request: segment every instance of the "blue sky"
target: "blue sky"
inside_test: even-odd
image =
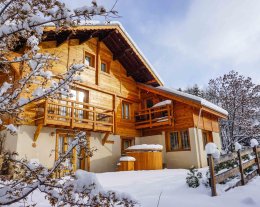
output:
[[[233,69],[237,71],[243,75],[252,77],[255,83],[260,84],[260,1],[256,0],[162,0],[118,0],[116,9],[122,17],[116,20],[121,22],[130,35],[160,75],[167,86],[175,88],[191,86],[196,83],[202,87],[207,85],[209,79],[217,77]],[[64,0],[69,6],[74,8],[86,4],[91,1],[81,0]],[[115,0],[97,0],[97,3],[109,8],[114,4]]]

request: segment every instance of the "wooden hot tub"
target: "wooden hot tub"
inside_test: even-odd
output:
[[[131,147],[126,150],[127,156],[130,156],[135,158],[136,160],[134,164],[134,170],[157,170],[162,169],[162,162],[163,164],[162,157],[162,149],[150,148],[149,150],[149,145],[148,145],[142,149],[141,146],[143,145],[137,145],[140,146],[139,149],[132,149]]]

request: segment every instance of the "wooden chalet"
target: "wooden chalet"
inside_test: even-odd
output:
[[[54,27],[46,27],[44,31],[44,37],[40,45],[41,51],[57,55],[61,61],[53,62],[52,73],[57,76],[66,71],[72,63],[84,63],[89,66],[81,75],[81,80],[73,84],[71,91],[74,95],[72,99],[64,98],[42,100],[27,107],[23,117],[28,118],[22,123],[15,123],[19,126],[17,135],[8,135],[6,147],[11,150],[17,151],[20,156],[25,156],[30,159],[36,159],[46,166],[51,166],[58,156],[58,152],[66,151],[67,145],[73,138],[75,131],[83,130],[88,132],[91,147],[95,147],[97,151],[92,158],[85,160],[74,159],[67,162],[74,170],[79,168],[97,172],[112,171],[116,170],[116,163],[127,147],[136,144],[160,144],[164,146],[163,155],[163,164],[169,168],[187,168],[193,165],[201,168],[206,165],[204,147],[207,142],[214,141],[220,146],[219,127],[218,122],[219,118],[226,118],[226,111],[200,98],[170,89],[165,88],[162,81],[155,71],[120,24],[109,24],[105,25],[99,25],[79,26],[72,29],[65,29],[57,33]],[[56,150],[55,154],[49,157],[51,150]],[[19,46],[16,52],[19,56]]]

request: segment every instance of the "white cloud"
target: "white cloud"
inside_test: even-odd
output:
[[[260,82],[260,1],[256,0],[197,0],[191,2],[186,13],[182,18],[174,19],[168,13],[168,20],[161,22],[159,19],[154,21],[154,24],[145,26],[147,31],[151,31],[151,26],[154,33],[146,34],[148,38],[153,40],[159,56],[158,60],[154,62],[168,85],[175,87],[183,87],[197,83],[200,85],[206,84],[210,78],[214,78],[233,69],[246,76],[251,76],[255,82]]]
[[[190,7],[188,14],[184,20],[172,25],[169,21],[172,37],[170,38],[173,47],[177,48],[181,53],[206,61],[217,61],[228,60],[236,64],[254,61],[258,61],[260,54],[260,47],[259,43],[260,37],[260,1],[232,0],[227,1],[223,0],[215,0],[207,1],[204,0],[200,1],[193,1]]]

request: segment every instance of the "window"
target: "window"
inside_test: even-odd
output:
[[[94,55],[93,55],[89,53],[85,52],[85,64],[89,66],[94,67],[95,66],[94,63],[95,60]]]
[[[151,108],[153,105],[153,100],[151,99],[147,99],[146,102],[146,106],[147,108]]]
[[[129,147],[134,145],[135,143],[134,144],[135,139],[131,137],[121,137],[121,153],[124,154],[126,149]]]
[[[176,150],[178,150],[180,148],[179,145],[179,137],[178,139],[179,135],[178,135],[179,133],[177,132],[174,132],[170,133],[170,147],[171,151]]]
[[[167,147],[167,151],[181,151],[190,150],[190,141],[189,137],[188,130],[182,130],[184,131],[179,131],[171,132],[167,133],[167,141],[166,139]]]
[[[103,62],[101,62],[101,71],[104,72],[108,73],[108,71],[107,64]]]
[[[202,131],[202,135],[204,150],[206,145],[206,144],[210,142],[213,142],[212,132],[208,131]]]
[[[74,117],[78,118],[77,122],[82,122],[82,118],[83,119],[87,117],[87,111],[83,108],[86,108],[86,105],[82,104],[88,102],[88,93],[87,91],[75,90],[72,89],[71,92],[72,95],[71,100],[76,101],[74,104],[75,109],[74,110]]]
[[[130,103],[127,103],[123,101],[122,104],[122,119],[130,119]]]
[[[102,68],[100,68],[102,72],[107,73],[111,72],[110,71],[110,62],[106,60],[102,60],[101,58],[101,66],[100,67]]]

